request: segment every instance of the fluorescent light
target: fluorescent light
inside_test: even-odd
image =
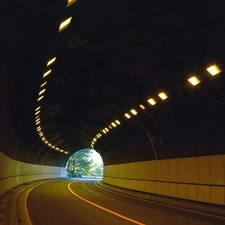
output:
[[[127,113],[124,115],[129,119],[131,116]]]
[[[41,126],[38,126],[37,129],[41,129]]]
[[[43,83],[40,87],[42,87],[46,85],[47,83],[47,81]]]
[[[78,0],[68,0],[67,7],[71,5],[72,4]]]
[[[157,95],[163,100],[167,99],[169,97],[163,92],[161,92],[161,93]]]
[[[35,111],[37,111],[42,107],[40,106],[36,108]]]
[[[62,22],[59,27],[59,32],[60,32],[66,28],[66,26],[67,28],[70,23],[72,18],[73,17],[69,17],[69,18]]]
[[[52,57],[52,59],[48,61],[47,66],[48,66],[55,62],[56,58],[55,56],[53,59]]]
[[[43,143],[48,144],[48,141],[46,140],[43,141],[45,142]]]
[[[213,76],[221,72],[220,68],[218,66],[214,65],[208,68],[207,69],[208,72]]]
[[[114,127],[118,126],[113,122],[110,124]]]
[[[108,128],[105,128],[105,131],[109,132]]]
[[[95,148],[93,147],[95,146],[91,145],[92,148]]]
[[[117,120],[115,121],[119,126],[120,122],[120,121]]]
[[[40,112],[40,110],[36,112],[35,115],[38,115]]]
[[[44,78],[50,74],[52,70],[51,69],[49,70],[43,74],[43,78]]]
[[[194,76],[188,79],[188,81],[194,86],[200,83],[200,80],[196,77]]]
[[[40,96],[42,97],[39,97],[37,101],[39,101],[44,98],[44,95]]]
[[[104,133],[108,133],[103,129],[102,132]]]
[[[62,152],[65,151],[61,149],[58,151]]]
[[[69,153],[66,151],[63,153],[68,155]]]
[[[36,121],[40,121],[40,118],[37,118]]]
[[[36,125],[40,124],[40,121],[38,121],[37,120]]]
[[[148,101],[151,105],[155,105],[156,103],[156,101],[155,100],[151,98],[152,99],[148,99]]]
[[[95,143],[97,141],[95,137],[93,140]]]
[[[43,94],[46,90],[47,89],[44,89],[40,91],[39,94],[39,95]]]
[[[44,141],[47,139],[44,137],[41,138],[43,142]]]
[[[133,109],[132,108],[131,112],[133,115],[137,115],[137,111]]]
[[[141,104],[140,103],[139,107],[144,110],[146,108]]]

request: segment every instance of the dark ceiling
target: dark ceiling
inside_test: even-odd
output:
[[[3,35],[4,41],[3,51],[6,70],[8,105],[11,117],[12,130],[25,150],[14,154],[8,154],[18,159],[34,163],[55,164],[59,165],[64,164],[70,155],[83,148],[91,148],[92,141],[96,137],[96,142],[93,147],[102,155],[105,164],[109,164],[151,159],[188,156],[206,154],[212,154],[212,149],[202,152],[202,147],[192,149],[198,139],[205,140],[212,136],[214,144],[218,136],[224,137],[224,71],[213,77],[205,70],[211,65],[217,64],[222,71],[225,64],[224,50],[225,46],[225,14],[221,3],[204,0],[200,1],[184,0],[177,1],[159,0],[144,1],[130,0],[78,0],[67,8],[67,1],[25,0],[12,0],[5,3]],[[58,33],[59,24],[72,15],[70,26]],[[195,74],[202,82],[194,87],[187,80]],[[181,151],[179,147],[185,144],[184,136],[192,137],[193,143]],[[40,85],[46,81],[44,98],[38,102]],[[35,109],[41,105],[39,116],[41,120],[40,124],[35,124]],[[168,94],[168,99],[163,101],[157,96],[161,92]],[[58,57],[52,65],[46,68],[46,64],[52,57]],[[120,125],[112,129],[108,126],[119,119]],[[47,154],[59,161],[43,161]],[[148,103],[148,98],[154,98],[157,103],[153,106]],[[51,73],[43,79],[43,74],[51,68]],[[133,108],[139,113],[135,116],[129,112]],[[129,120],[123,115],[128,112],[132,116]],[[106,127],[111,131],[106,134],[101,131]],[[150,152],[136,149],[152,148]],[[37,131],[37,126],[41,126],[41,136]],[[124,151],[130,147],[129,157]],[[222,152],[221,148],[217,148],[216,155]],[[172,143],[173,135],[179,137]],[[101,138],[97,139],[96,134],[102,134]],[[146,109],[139,108],[141,103]],[[44,144],[43,139],[51,145]]]

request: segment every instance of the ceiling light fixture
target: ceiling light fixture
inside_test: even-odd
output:
[[[40,91],[39,94],[40,95],[41,95],[47,90],[45,89],[44,89]]]
[[[127,112],[125,115],[128,119],[131,118],[131,117]]]
[[[192,77],[187,80],[194,86],[200,83],[200,80],[195,76]]]
[[[141,104],[140,103],[139,107],[144,110],[146,108]]]
[[[43,78],[44,78],[50,74],[52,70],[51,69],[49,70],[43,74]]]
[[[67,7],[71,5],[72,4],[78,0],[68,0]]]
[[[37,111],[42,107],[40,106],[36,108],[35,111]]]
[[[41,88],[47,84],[47,81],[45,82],[40,86]]]
[[[163,92],[161,92],[161,93],[157,95],[163,100],[167,99],[169,97]]]
[[[47,66],[48,66],[55,62],[56,58],[55,56],[53,59],[52,57],[52,59],[48,61]]]
[[[59,31],[57,32],[60,32],[66,28],[66,26],[67,28],[70,23],[72,18],[73,17],[69,17],[69,18],[62,22],[59,27]]]
[[[118,126],[113,122],[110,124],[114,127]]]
[[[208,68],[207,69],[208,72],[213,76],[214,76],[221,72],[221,69],[216,65],[214,65]]]
[[[118,120],[115,121],[119,126],[120,122],[119,120]]]
[[[44,95],[40,96],[42,97],[39,97],[37,101],[39,101],[44,98]]]
[[[137,111],[133,109],[130,111],[133,115],[137,115]]]
[[[148,101],[151,105],[155,105],[156,103],[156,101],[155,100],[151,98],[152,99],[148,99]]]
[[[40,110],[36,112],[35,115],[38,115],[40,112]]]

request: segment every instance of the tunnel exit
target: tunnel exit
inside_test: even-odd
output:
[[[76,152],[71,156],[67,162],[66,167],[67,176],[71,178],[87,177],[96,178],[102,178],[103,174],[103,162],[101,157],[99,153],[98,153],[93,149],[83,149]]]

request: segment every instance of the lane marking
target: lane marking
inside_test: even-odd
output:
[[[103,210],[116,216],[128,221],[133,223],[136,224],[141,225],[145,225],[145,224],[138,221],[132,219],[128,217],[122,215],[113,211],[103,207],[88,200],[80,196],[73,191],[70,186],[71,186],[72,183],[75,183],[73,182],[70,183],[68,184],[68,188],[70,192],[78,198],[98,208]]]
[[[184,208],[177,206],[175,206],[164,203],[157,202],[153,200],[142,199],[141,197],[137,197],[127,194],[122,193],[118,191],[110,190],[110,189],[106,187],[102,187],[99,183],[100,182],[95,182],[95,186],[103,190],[119,195],[129,198],[131,198],[145,202],[149,203],[163,206],[180,210],[202,215],[210,217],[213,217],[217,219],[221,219],[225,220],[225,217],[218,215],[211,214],[206,212],[197,211],[190,209]]]

